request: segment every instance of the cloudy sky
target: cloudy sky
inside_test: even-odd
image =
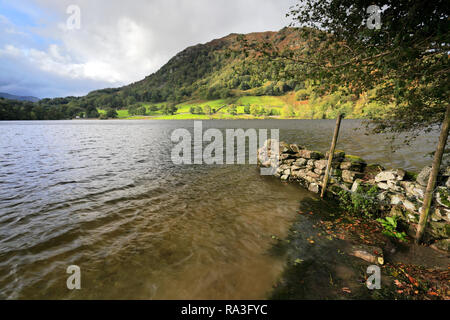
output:
[[[39,98],[74,95],[83,95],[92,90],[108,87],[115,87],[137,81],[156,71],[174,55],[188,46],[206,42],[233,33],[245,33],[259,31],[278,30],[290,23],[285,15],[296,0],[130,0],[126,1],[94,0],[0,0],[0,91],[20,95],[31,95]],[[78,7],[80,11],[80,20],[76,15]]]

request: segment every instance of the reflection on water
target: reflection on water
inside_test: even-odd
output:
[[[283,184],[271,177],[261,177],[253,165],[208,166],[204,165],[178,166],[170,162],[170,134],[177,127],[193,128],[193,121],[43,121],[39,122],[0,122],[0,258],[0,298],[65,298],[98,299],[106,298],[163,299],[255,299],[266,297],[283,268],[283,259],[268,254],[272,235],[284,236],[294,218],[300,201],[314,196],[296,185]],[[422,155],[433,150],[437,133],[423,135],[410,147],[390,143],[381,136],[365,136],[362,130],[353,131],[361,125],[359,121],[344,121],[338,147],[373,162],[415,170],[430,162]],[[280,128],[281,139],[324,151],[329,147],[334,121],[289,121],[285,120],[251,121],[203,121],[203,128]],[[82,291],[69,291],[66,287],[66,267],[72,264],[80,265],[82,275]]]

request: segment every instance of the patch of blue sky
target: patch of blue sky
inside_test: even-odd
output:
[[[29,1],[10,1],[0,0],[0,15],[7,19],[8,27],[3,30],[0,30],[0,34],[3,34],[3,41],[0,42],[1,45],[11,44],[22,47],[32,47],[36,49],[43,50],[47,48],[51,44],[62,44],[59,40],[46,36],[40,35],[39,30],[49,24],[54,24],[57,18],[55,15],[48,11],[44,11],[31,2]]]

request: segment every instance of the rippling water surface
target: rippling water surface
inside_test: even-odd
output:
[[[62,121],[0,122],[0,298],[103,299],[255,299],[265,298],[283,268],[283,259],[270,255],[271,235],[284,236],[293,220],[300,201],[313,195],[294,184],[283,184],[271,177],[262,177],[254,165],[230,165],[216,166],[200,165],[182,166],[172,164],[170,156],[172,145],[170,135],[173,130],[181,127],[193,130],[193,121],[144,121]],[[431,151],[436,142],[436,133],[422,134],[412,146],[403,146],[401,140],[390,142],[381,136],[365,136],[359,121],[343,121],[338,147],[372,162],[416,171],[431,161],[423,155]],[[203,121],[203,128],[280,128],[281,140],[302,144],[324,152],[329,147],[334,121],[282,120],[235,120],[231,121]],[[66,287],[66,267],[73,264],[80,266],[82,275],[82,290],[69,291]]]

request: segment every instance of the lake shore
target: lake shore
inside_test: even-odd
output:
[[[289,236],[282,240],[275,237],[274,251],[287,255],[288,263],[281,279],[271,294],[272,299],[450,299],[450,289],[448,278],[450,274],[449,264],[450,258],[448,250],[449,205],[441,194],[448,194],[450,168],[444,168],[439,176],[437,198],[425,237],[427,244],[433,243],[431,247],[415,245],[414,240],[420,207],[429,173],[427,166],[417,175],[401,169],[385,170],[381,165],[368,165],[361,157],[346,155],[344,151],[335,152],[330,175],[330,185],[325,199],[317,198],[300,202],[299,216],[291,227]],[[282,142],[275,148],[272,140],[268,140],[258,151],[261,168],[278,164],[275,176],[286,184],[298,184],[316,194],[321,193],[323,177],[327,163],[324,153],[308,150],[302,146]],[[370,290],[366,282],[369,276],[366,271],[375,265],[381,271],[382,285],[375,290]]]
[[[314,200],[303,201],[297,213],[298,217],[291,227],[288,238],[282,239],[274,239],[273,252],[287,257],[287,264],[280,279],[270,294],[270,299],[383,299],[411,299],[424,300],[439,299],[448,300],[450,296],[448,255],[424,246],[418,246],[410,239],[406,242],[395,241],[382,234],[381,225],[375,221],[346,215],[334,200],[322,200],[318,198]],[[368,278],[367,267],[373,264],[352,255],[352,249],[356,246],[367,246],[382,249],[385,262],[379,266],[381,270],[381,289],[369,290],[366,284]]]

